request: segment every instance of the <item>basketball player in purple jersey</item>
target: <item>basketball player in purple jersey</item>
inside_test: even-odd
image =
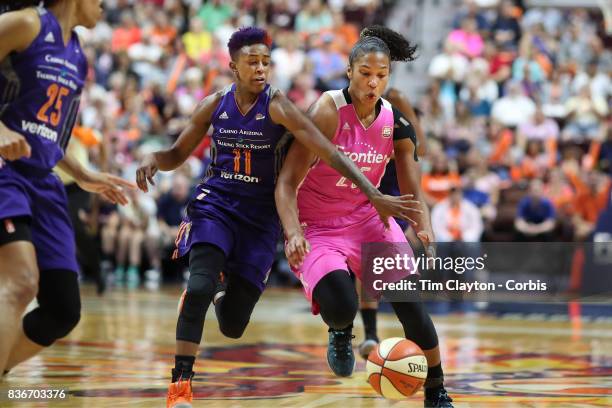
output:
[[[157,170],[173,170],[183,163],[200,142],[212,124],[213,130],[212,164],[204,180],[197,188],[177,237],[177,256],[189,255],[190,276],[187,289],[183,295],[176,331],[177,353],[167,400],[167,408],[190,407],[192,398],[191,380],[195,358],[202,336],[205,315],[210,303],[214,301],[220,332],[231,338],[241,338],[254,307],[264,289],[274,259],[276,243],[280,235],[280,225],[274,201],[274,187],[290,140],[287,131],[345,177],[353,181],[364,192],[383,220],[411,211],[414,203],[410,196],[394,197],[382,195],[347,157],[336,149],[298,109],[282,94],[266,83],[269,71],[271,40],[266,31],[248,26],[235,32],[228,43],[231,59],[230,65],[235,77],[235,83],[221,91],[206,97],[196,109],[189,124],[171,148],[146,156],[137,172],[137,183],[144,192]],[[222,284],[218,281],[222,270],[225,276]]]
[[[361,243],[366,242],[407,242],[404,234],[394,219],[390,220],[390,228],[385,228],[366,199],[347,182],[330,172],[329,165],[316,161],[316,157],[299,143],[293,143],[278,180],[275,194],[280,217],[287,237],[286,253],[291,266],[303,284],[305,295],[312,303],[314,314],[319,312],[329,328],[328,365],[337,376],[350,376],[356,364],[351,344],[352,324],[358,310],[358,297],[348,269],[361,279]],[[418,167],[416,163],[416,136],[413,128],[403,115],[381,97],[387,85],[391,61],[410,61],[414,59],[415,48],[401,35],[384,27],[374,26],[363,30],[349,57],[348,75],[350,83],[347,89],[326,92],[315,104],[311,112],[311,117],[320,130],[353,160],[359,164],[372,183],[379,184],[387,163],[394,152],[399,186],[402,193],[421,197]],[[427,357],[429,369],[425,387],[425,407],[452,407],[452,400],[445,391],[436,330],[421,300],[406,302],[390,302],[404,329],[405,336],[420,346]],[[421,212],[415,214],[413,225],[425,242],[432,242],[432,233],[427,206],[420,200]],[[319,209],[323,207],[327,210],[322,214]]]
[[[91,172],[69,157],[64,155],[78,111],[80,95],[86,77],[87,63],[73,28],[78,25],[93,27],[101,14],[101,1],[56,0],[43,2],[47,8],[34,8],[40,1],[14,1],[4,7],[0,16],[0,309],[0,374],[15,366],[69,333],[80,320],[80,303],[74,235],[68,214],[65,191],[60,179],[51,172],[56,164],[75,178],[80,187],[91,192],[99,193],[114,202],[127,203],[120,186],[136,186],[111,175]],[[22,318],[23,311],[35,295],[40,305]]]

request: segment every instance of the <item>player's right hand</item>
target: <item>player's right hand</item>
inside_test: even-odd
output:
[[[29,158],[31,155],[31,148],[23,135],[5,128],[0,131],[0,157],[9,161],[17,160],[24,157]]]
[[[293,234],[289,237],[285,246],[285,254],[289,263],[291,267],[298,268],[302,263],[306,255],[310,250],[310,245],[301,232]]]
[[[418,225],[416,221],[409,217],[409,213],[422,214],[423,212],[420,207],[421,206],[421,202],[417,200],[413,200],[414,196],[413,194],[408,194],[400,196],[395,196],[380,194],[371,201],[386,228],[389,229],[389,217],[396,217],[411,223],[414,226]]]
[[[155,185],[153,178],[156,173],[157,173],[158,169],[157,161],[154,154],[147,154],[143,159],[136,173],[136,182],[139,188],[144,192],[148,192],[148,183]]]

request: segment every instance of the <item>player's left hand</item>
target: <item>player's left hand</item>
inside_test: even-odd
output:
[[[389,220],[390,217],[395,217],[400,218],[416,226],[418,223],[407,215],[411,213],[418,214],[422,214],[423,212],[420,208],[421,203],[417,200],[414,200],[414,194],[407,194],[400,196],[395,196],[380,194],[370,200],[370,201],[378,213],[386,229],[390,229]]]
[[[99,194],[108,200],[115,204],[127,205],[128,200],[123,188],[136,189],[136,185],[128,181],[114,175],[107,173],[89,172],[81,179],[77,180],[77,184],[84,190],[93,193]]]
[[[291,267],[298,268],[302,263],[306,255],[310,250],[310,244],[305,238],[302,233],[297,233],[290,236],[285,247],[285,254],[289,263]]]

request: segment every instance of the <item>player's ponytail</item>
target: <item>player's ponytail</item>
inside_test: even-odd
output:
[[[375,25],[363,29],[360,34],[360,39],[353,48],[349,57],[349,63],[352,64],[355,59],[365,54],[372,52],[383,52],[389,55],[390,61],[413,61],[416,57],[417,46],[412,44],[401,34],[383,26]]]

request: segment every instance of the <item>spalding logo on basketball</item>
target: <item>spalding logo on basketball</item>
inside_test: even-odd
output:
[[[420,347],[413,342],[403,338],[391,338],[383,340],[370,354],[366,366],[368,381],[375,390],[385,398],[394,399],[403,399],[416,393],[424,383],[427,376],[428,368],[426,357]]]

